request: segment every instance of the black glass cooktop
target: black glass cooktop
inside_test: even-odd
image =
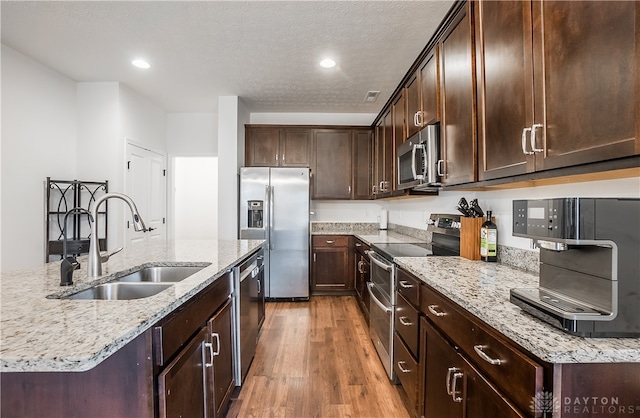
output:
[[[428,243],[377,243],[372,245],[373,250],[391,261],[395,257],[415,257],[438,256],[453,256],[458,254],[453,251]]]

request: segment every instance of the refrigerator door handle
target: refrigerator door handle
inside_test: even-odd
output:
[[[275,249],[273,237],[274,221],[274,191],[275,187],[270,185],[270,189],[269,210],[270,211],[269,218],[269,247],[272,251]]]

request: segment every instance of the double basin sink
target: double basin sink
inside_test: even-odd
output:
[[[145,298],[155,295],[194,274],[206,267],[206,265],[200,265],[198,266],[153,266],[145,267],[127,274],[121,276],[117,274],[115,278],[105,283],[100,284],[70,295],[62,297],[62,299],[81,300],[129,300]]]

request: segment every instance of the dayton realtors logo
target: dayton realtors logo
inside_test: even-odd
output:
[[[571,397],[563,397],[562,402],[550,392],[543,391],[538,393],[532,400],[530,404],[531,411],[535,413],[542,413],[544,418],[549,418],[555,416],[554,414],[562,412],[562,417],[568,417],[572,416],[579,417],[585,414],[607,417],[640,416],[640,405],[629,405],[621,404],[620,399],[612,396],[608,397],[589,396]]]

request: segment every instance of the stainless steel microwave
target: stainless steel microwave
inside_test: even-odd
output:
[[[440,139],[439,137],[440,125],[436,123],[428,125],[408,139],[401,145],[397,148],[397,189],[429,190],[439,188],[441,175],[439,171],[439,165]]]

